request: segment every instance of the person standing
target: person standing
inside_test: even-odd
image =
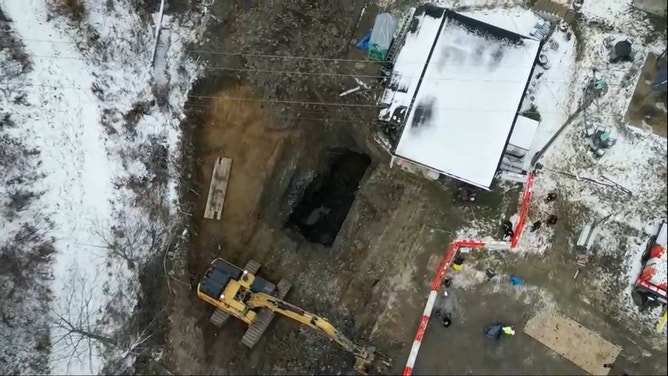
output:
[[[530,232],[534,232],[538,230],[542,225],[542,221],[539,220],[535,222],[531,225]]]

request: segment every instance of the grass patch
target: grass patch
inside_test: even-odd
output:
[[[67,17],[76,22],[79,22],[83,20],[85,15],[85,11],[84,0],[50,0],[48,5],[51,11],[58,15]]]
[[[542,118],[540,113],[538,110],[537,106],[534,104],[532,104],[529,109],[523,112],[522,111],[522,116],[535,120],[539,122],[540,122]]]

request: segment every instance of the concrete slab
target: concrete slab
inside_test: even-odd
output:
[[[524,294],[515,294],[520,288],[499,288],[498,282],[475,282],[485,280],[484,272],[480,271],[475,272],[468,269],[465,264],[464,271],[453,274],[453,285],[447,298],[439,294],[434,308],[452,314],[453,323],[448,329],[441,325],[440,318],[433,314],[422,342],[422,346],[413,371],[415,375],[583,375],[582,369],[545,347],[536,345],[535,340],[519,330],[529,317],[535,314],[536,302]],[[499,321],[513,325],[516,329],[517,335],[510,337],[504,337],[496,341],[486,338],[483,333],[485,327],[492,324]],[[398,369],[391,374],[397,374],[402,371]],[[481,283],[471,287],[469,283]]]
[[[560,315],[554,312],[545,311],[539,313],[528,321],[524,329],[525,333],[532,337],[592,375],[607,375],[610,370],[602,365],[614,363],[622,348],[606,340],[597,333],[593,332],[571,319]]]

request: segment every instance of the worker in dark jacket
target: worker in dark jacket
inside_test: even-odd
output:
[[[452,322],[451,319],[451,314],[447,312],[443,314],[442,321],[442,325],[447,328],[448,327],[450,326]]]
[[[510,239],[514,236],[513,225],[511,221],[507,220],[505,221],[504,221],[502,226],[503,228],[503,240]]]
[[[551,226],[556,224],[558,220],[558,217],[555,215],[550,215],[546,221],[547,225]]]
[[[534,232],[538,230],[542,225],[542,221],[539,220],[535,222],[531,225],[530,232]]]

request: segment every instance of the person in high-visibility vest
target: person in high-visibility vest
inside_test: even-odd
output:
[[[503,333],[507,335],[514,335],[515,333],[515,332],[511,326],[503,326],[502,329]]]
[[[462,269],[462,265],[464,261],[464,258],[461,256],[459,255],[455,257],[452,265],[452,269],[459,271]]]
[[[661,332],[663,328],[665,325],[667,318],[667,311],[664,310],[664,311],[661,317],[657,323],[656,326],[656,332]]]

